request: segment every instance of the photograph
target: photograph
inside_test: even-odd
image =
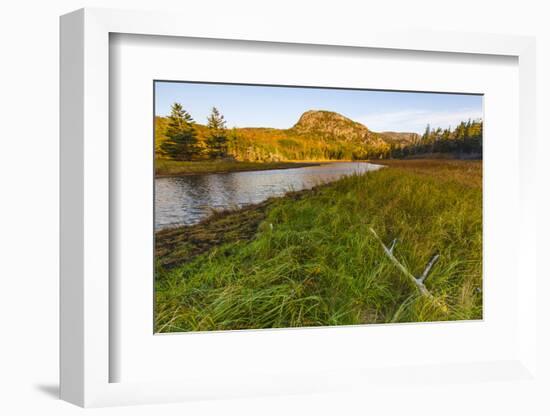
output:
[[[483,320],[482,250],[483,246],[482,190],[483,150],[483,94],[427,91],[372,90],[368,89],[155,80],[153,101],[154,147],[154,333],[166,333],[433,322]]]
[[[550,416],[550,261],[550,162],[550,33],[547,2],[397,0],[389,2],[333,1],[171,1],[89,0],[85,2],[22,0],[2,3],[2,163],[2,330],[0,416],[38,415],[93,416],[293,416],[371,415],[376,416]],[[38,108],[29,114],[29,99]]]

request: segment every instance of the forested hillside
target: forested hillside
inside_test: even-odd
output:
[[[261,128],[237,128],[227,129],[224,117],[214,107],[206,125],[196,123],[189,114],[177,103],[172,106],[172,114],[167,117],[155,117],[156,156],[161,159],[190,160],[230,159],[254,162],[340,160],[359,160],[388,158],[393,157],[397,158],[426,153],[454,153],[481,154],[482,123],[478,121],[463,122],[455,129],[432,129],[428,126],[423,136],[414,133],[392,132],[373,132],[365,126],[337,113],[319,110],[308,111],[301,115],[297,123],[289,129]]]

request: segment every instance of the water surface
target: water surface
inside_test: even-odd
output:
[[[241,207],[247,205],[261,202],[271,197],[282,196],[289,191],[297,191],[311,188],[317,185],[334,181],[351,174],[377,170],[383,166],[361,162],[338,162],[314,166],[288,169],[189,175],[176,177],[155,178],[155,229],[159,230],[171,226],[196,224],[211,214],[213,209],[218,210]]]

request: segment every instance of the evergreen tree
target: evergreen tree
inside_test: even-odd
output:
[[[431,132],[430,124],[427,124],[425,131],[422,137],[422,142],[425,143],[429,140]]]
[[[197,140],[194,125],[194,121],[190,114],[184,110],[180,103],[174,103],[171,108],[171,113],[168,119],[168,124],[165,135],[166,139],[160,146],[161,151],[173,160],[190,160],[198,153]]]
[[[226,129],[226,123],[224,118],[217,109],[216,107],[213,107],[210,115],[207,120],[208,121],[207,125],[209,132],[206,142],[209,156],[214,159],[226,157],[228,152],[228,139]]]
[[[433,129],[428,125],[425,131],[419,140],[413,140],[408,144],[401,147],[391,149],[390,154],[394,157],[404,157],[410,155],[415,155],[429,153],[445,153],[482,155],[483,124],[482,120],[468,120],[467,122],[463,121],[452,130],[451,127],[444,129],[439,128]]]

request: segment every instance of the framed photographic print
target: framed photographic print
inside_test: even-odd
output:
[[[433,34],[357,30],[327,34],[321,27],[304,34],[297,28],[281,32],[269,25],[237,35],[226,24],[207,29],[197,21],[182,27],[178,15],[86,9],[61,17],[61,241],[61,396],[81,407],[363,389],[384,392],[384,385],[405,392],[413,385],[429,390],[440,384],[459,382],[497,394],[483,383],[535,383],[536,319],[532,184],[535,100],[534,41],[530,38],[473,34]]]

